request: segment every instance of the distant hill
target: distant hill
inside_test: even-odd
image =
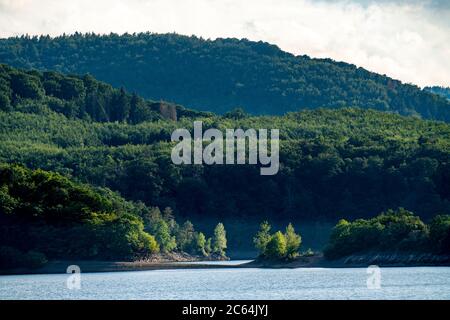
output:
[[[450,99],[450,87],[443,87],[437,86],[433,86],[431,87],[425,87],[424,90],[431,92],[435,94],[440,95],[448,99]]]
[[[54,38],[46,36],[32,38],[25,36],[0,40],[0,61],[18,67],[54,70],[66,73],[90,74],[117,87],[122,86],[147,98],[172,101],[201,110],[223,113],[235,107],[241,107],[253,114],[269,114],[274,115],[307,108],[356,106],[431,119],[450,121],[450,102],[442,97],[408,84],[357,67],[353,65],[328,59],[313,59],[307,56],[295,56],[267,43],[233,39],[208,40],[171,34],[153,34],[147,33],[118,35],[114,34],[101,36],[91,34],[85,35],[77,33],[73,35]]]

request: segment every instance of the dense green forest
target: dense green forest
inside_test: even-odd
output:
[[[450,102],[444,98],[409,84],[403,84],[386,76],[373,73],[353,65],[328,59],[312,59],[307,56],[293,56],[268,43],[234,39],[205,40],[194,36],[190,37],[173,34],[155,34],[147,33],[118,35],[114,34],[107,35],[77,34],[53,38],[46,36],[35,37],[23,36],[0,40],[0,62],[23,68],[60,71],[65,73],[90,74],[117,87],[124,87],[149,99],[174,101],[196,109],[224,113],[239,105],[251,114],[283,114],[301,109],[323,107],[327,108],[354,107],[368,108],[431,119],[450,121]],[[109,118],[113,120],[122,117],[120,109],[117,114],[106,115],[102,112],[94,117],[98,119]]]
[[[450,253],[450,215],[437,215],[431,220],[429,224],[425,224],[419,217],[408,211],[400,207],[397,211],[389,210],[371,219],[358,219],[352,222],[342,219],[334,228],[330,238],[330,242],[328,246],[325,250],[325,256],[330,259],[340,258],[355,253],[380,252],[431,252],[441,254]]]
[[[450,100],[450,87],[446,87],[434,86],[432,87],[425,87],[424,90],[431,92],[435,94],[440,95]]]
[[[303,111],[280,117],[255,117],[245,116],[233,117],[229,115],[202,117],[204,128],[280,128],[280,171],[274,176],[261,176],[258,165],[174,165],[170,158],[171,147],[170,136],[176,127],[192,129],[192,118],[182,118],[178,121],[160,120],[132,125],[124,123],[102,123],[68,118],[62,114],[53,112],[38,102],[40,113],[0,112],[0,162],[20,163],[34,169],[40,168],[68,175],[83,183],[110,188],[129,200],[142,201],[151,206],[170,207],[180,216],[237,217],[277,218],[333,221],[341,217],[369,217],[388,208],[404,207],[424,217],[450,212],[450,125],[443,123],[426,121],[373,111],[357,109]]]
[[[163,119],[169,119],[176,120],[178,116],[191,117],[207,115],[207,113],[186,109],[181,106],[168,103],[161,101],[157,102],[145,100],[136,94],[130,94],[123,89],[115,89],[111,85],[95,80],[92,76],[86,75],[82,77],[74,75],[65,75],[55,72],[23,71],[0,63],[0,110],[7,111],[16,111],[36,113],[43,112],[42,108],[61,113],[70,118],[77,118],[101,122],[124,122],[134,124],[146,121],[153,121]]]
[[[217,255],[225,257],[226,237],[224,225],[220,223],[215,227],[213,238],[206,238],[204,233],[195,231],[193,224],[188,220],[180,226],[175,220],[171,209],[166,207],[162,213],[157,207],[147,207],[141,202],[136,203],[127,201],[109,189],[97,188],[73,181],[59,174],[38,169],[33,171],[18,165],[4,165],[0,166],[0,269],[4,268],[24,266],[39,267],[49,259],[142,259],[159,252],[168,253],[175,251],[181,251],[201,256]]]
[[[212,228],[219,220],[274,221],[335,221],[342,218],[370,218],[382,211],[401,206],[416,213],[427,222],[437,214],[450,214],[450,124],[355,108],[321,109],[289,113],[283,116],[251,116],[239,108],[221,115],[190,110],[178,105],[146,100],[123,89],[115,89],[90,77],[67,76],[54,72],[24,71],[0,64],[0,163],[4,163],[0,171],[0,260],[2,265],[39,265],[48,259],[61,258],[111,259],[131,259],[159,252],[185,251],[192,254],[224,256],[226,247],[235,246],[244,236],[239,228],[227,233],[220,222],[212,232]],[[176,127],[192,130],[194,120],[203,120],[203,128],[280,129],[280,171],[275,176],[261,176],[258,165],[173,165],[170,156],[171,148],[170,135]],[[287,238],[295,244],[300,240],[289,226],[286,232],[270,234],[271,245],[260,250],[276,256],[287,257],[297,254],[294,245],[288,251]],[[188,219],[207,222],[209,234],[198,232]],[[133,118],[133,101],[139,101],[140,116]]]

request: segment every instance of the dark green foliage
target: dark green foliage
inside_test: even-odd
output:
[[[10,111],[11,109],[10,99],[8,95],[4,92],[1,92],[0,95],[0,110],[3,111]]]
[[[14,262],[12,266],[2,264],[2,267],[12,267],[21,265],[31,267],[45,262],[45,256],[52,258],[72,258],[81,259],[92,258],[115,259],[127,259],[157,252],[159,248],[153,236],[144,232],[144,225],[138,214],[138,209],[110,191],[97,189],[74,182],[58,174],[38,169],[34,171],[15,165],[0,165],[0,243],[4,248],[3,256],[16,256],[18,263]],[[28,252],[25,256],[19,252]]]
[[[438,215],[431,221],[430,226],[430,238],[432,245],[432,247],[442,253],[450,253],[450,215]]]
[[[181,117],[191,117],[197,115],[206,115],[206,113],[188,110],[181,106],[160,102],[145,100],[135,94],[131,95],[123,89],[114,89],[109,85],[98,81],[89,75],[82,76],[65,75],[52,71],[43,72],[19,70],[0,63],[0,111],[18,111],[34,113],[47,113],[51,110],[69,117],[102,122],[127,122],[135,124],[140,122],[168,118],[175,118],[178,111]],[[172,117],[162,113],[163,109],[169,109],[173,113]]]
[[[245,111],[243,108],[236,108],[224,114],[224,118],[227,118],[237,120],[245,118],[249,116]]]
[[[163,35],[146,33],[117,35],[77,34],[52,38],[47,36],[31,37],[25,36],[0,40],[0,61],[17,67],[59,71],[71,74],[90,74],[117,87],[122,86],[147,98],[174,101],[198,109],[224,113],[236,106],[243,106],[245,110],[253,114],[280,114],[305,108],[355,106],[446,121],[450,121],[450,103],[445,99],[414,86],[357,67],[353,65],[328,59],[312,59],[307,56],[295,56],[267,43],[233,39],[204,40],[200,38],[168,34]],[[101,108],[104,103],[104,91],[100,90],[98,94],[94,91],[89,99]],[[101,119],[105,114],[97,114],[93,119]],[[107,117],[112,116],[105,110]]]
[[[175,237],[171,235],[169,227],[167,223],[162,219],[156,222],[156,223],[152,225],[152,232],[155,236],[156,240],[161,244],[161,248],[163,252],[169,252],[175,249],[176,247],[176,242]]]
[[[109,212],[113,211],[113,204],[89,187],[73,183],[66,178],[58,174],[41,170],[31,171],[19,166],[10,166],[2,165],[0,168],[0,177],[2,200],[0,207],[1,212],[20,218],[28,220],[44,221],[48,223],[66,223],[79,222],[90,218],[94,212]]]
[[[164,210],[162,214],[158,207],[148,208],[144,206],[144,210],[140,211],[148,232],[154,235],[162,251],[166,253],[174,251],[174,250],[187,253],[194,255],[207,256],[211,253],[211,249],[207,248],[207,241],[205,235],[201,232],[196,232],[193,224],[188,220],[184,222],[181,226],[176,222],[171,208],[167,207]]]
[[[188,220],[181,226],[179,228],[176,235],[177,243],[179,247],[182,251],[189,252],[193,250],[193,246],[195,246],[195,232],[193,224]]]
[[[47,261],[45,255],[40,252],[35,251],[31,251],[24,253],[12,247],[6,246],[0,246],[0,269],[5,269],[25,267],[30,268],[38,268],[44,265]]]
[[[275,213],[282,219],[323,220],[332,221],[341,218],[371,217],[387,208],[404,207],[424,218],[431,218],[437,213],[450,213],[450,125],[443,123],[426,121],[378,112],[358,109],[304,111],[280,117],[247,117],[238,120],[217,116],[196,118],[204,121],[204,127],[231,128],[280,128],[280,171],[274,176],[260,176],[258,165],[175,166],[170,159],[171,146],[170,135],[175,128],[193,128],[192,119],[183,118],[177,122],[164,120],[133,125],[122,123],[96,123],[67,118],[54,113],[30,114],[15,112],[0,112],[0,162],[21,163],[31,168],[41,168],[72,176],[81,182],[109,188],[134,201],[144,201],[148,206],[171,207],[177,215],[193,219],[193,215],[213,217],[270,217]]]
[[[412,212],[401,208],[395,211],[391,210],[381,214],[374,218],[368,220],[360,219],[350,222],[342,220],[334,227],[328,246],[325,251],[325,256],[330,259],[334,259],[346,256],[355,253],[362,253],[372,251],[381,251],[418,252],[430,250],[430,249],[435,251],[439,248],[430,240],[430,234],[428,226],[424,224],[418,216],[414,216]],[[438,242],[442,237],[440,234],[434,242]]]
[[[444,87],[435,86],[431,87],[425,87],[424,90],[428,91],[435,94],[439,95],[445,98],[450,100],[450,87]]]
[[[19,98],[39,99],[44,95],[44,91],[40,79],[35,74],[31,73],[11,73],[3,74],[3,69],[1,73],[4,78],[9,78],[10,82],[11,90],[14,97]]]
[[[174,235],[177,225],[173,217],[170,214],[163,216],[160,211],[159,208],[155,207],[145,211],[142,215],[146,226],[146,230],[150,233],[154,235],[156,239],[160,246],[161,250],[165,253],[173,251],[177,246],[176,240]]]
[[[284,235],[286,242],[286,255],[288,258],[292,258],[296,257],[299,253],[299,251],[302,240],[300,235],[296,234],[295,230],[292,224],[290,222],[287,227]]]

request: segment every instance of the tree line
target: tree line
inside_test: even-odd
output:
[[[217,258],[225,257],[227,245],[226,232],[223,223],[217,224],[211,237],[207,238],[203,232],[196,231],[191,221],[185,221],[181,226],[177,223],[170,208],[165,208],[162,213],[157,207],[147,207],[141,202],[130,202],[108,189],[97,188],[71,180],[57,173],[41,170],[31,170],[19,165],[0,164],[0,268],[10,268],[22,266],[31,267],[38,267],[44,264],[50,259],[104,259],[108,260],[133,259],[144,259],[156,253],[185,252],[202,257],[213,256]]]
[[[350,222],[344,219],[340,220],[334,228],[331,235],[329,242],[324,252],[326,257],[330,259],[336,259],[357,253],[378,252],[429,252],[439,254],[450,254],[450,215],[437,215],[427,224],[411,212],[402,208],[395,210],[390,209],[370,219],[360,219]]]
[[[222,114],[237,106],[242,106],[249,113],[278,115],[302,109],[353,107],[367,108],[437,120],[450,121],[450,102],[444,98],[411,84],[405,84],[384,75],[373,73],[354,65],[329,59],[313,59],[305,55],[295,56],[281,50],[276,46],[263,42],[256,42],[245,39],[225,39],[207,40],[193,36],[189,37],[175,34],[154,34],[150,33],[97,35],[76,33],[53,38],[48,36],[24,36],[0,39],[0,61],[20,68],[60,71],[69,74],[90,74],[117,87],[123,87],[151,99],[173,101],[193,108]],[[121,111],[115,114],[101,113],[95,116],[102,119],[109,115],[114,119],[122,116]],[[94,103],[103,103],[93,94],[89,99]],[[120,94],[113,103],[122,104]]]
[[[301,236],[295,232],[293,225],[289,223],[284,233],[277,231],[271,235],[271,226],[266,220],[260,224],[260,229],[253,239],[254,244],[259,253],[259,257],[265,259],[293,259],[299,256],[299,251],[302,240]]]
[[[399,208],[395,210],[390,209],[370,219],[357,219],[350,222],[342,218],[334,227],[324,251],[325,257],[330,260],[342,258],[353,254],[376,253],[388,252],[393,253],[421,253],[450,254],[450,215],[436,215],[427,225],[417,215],[403,208]],[[310,256],[314,254],[310,249],[300,254],[302,239],[300,235],[296,233],[292,223],[287,226],[285,232],[277,231],[271,234],[271,225],[265,220],[260,226],[259,230],[252,240],[259,254],[258,258],[265,260],[280,260],[289,261],[301,256]]]
[[[160,101],[158,102],[144,99],[135,93],[131,94],[127,92],[123,88],[117,89],[108,84],[98,81],[88,74],[83,76],[67,75],[52,71],[39,72],[35,70],[27,71],[14,68],[4,64],[0,64],[0,110],[11,111],[30,112],[34,113],[49,110],[63,114],[67,117],[100,122],[122,122],[134,124],[146,121],[154,121],[164,119],[176,120],[178,116],[199,116],[205,113],[187,109],[182,106]]]
[[[402,206],[427,219],[440,212],[450,213],[450,127],[446,124],[357,109],[303,111],[280,117],[245,117],[237,119],[227,116],[201,117],[205,128],[280,128],[280,170],[277,175],[270,177],[261,176],[257,165],[232,165],[214,166],[202,165],[182,166],[174,165],[170,158],[171,147],[170,136],[175,128],[192,128],[192,119],[182,118],[178,121],[162,120],[132,125],[124,123],[95,123],[83,120],[71,119],[57,113],[35,114],[19,112],[0,112],[0,161],[8,163],[20,163],[30,168],[55,171],[72,177],[81,182],[112,189],[127,199],[144,202],[147,206],[171,207],[177,215],[187,218],[207,216],[220,218],[229,217],[257,217],[270,219],[275,211],[280,219],[313,220],[332,221],[343,216],[348,218],[369,217],[389,208]]]

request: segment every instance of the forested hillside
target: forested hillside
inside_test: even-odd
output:
[[[40,170],[32,171],[16,165],[8,166],[0,165],[0,258],[3,258],[4,250],[17,251],[16,256],[10,256],[10,260],[15,260],[23,252],[38,252],[49,258],[81,258],[126,259],[158,252],[160,248],[154,237],[144,231],[143,219],[138,215],[143,213],[144,207],[138,207],[125,201],[119,196],[106,190],[99,189],[73,182],[60,175]],[[6,261],[7,264],[20,264],[19,261]]]
[[[369,217],[388,208],[404,207],[426,218],[436,214],[450,212],[450,125],[358,109],[304,111],[280,117],[250,117],[210,116],[197,119],[204,121],[204,128],[279,128],[281,137],[280,154],[280,171],[274,176],[261,176],[257,165],[174,165],[170,158],[171,147],[170,136],[176,127],[192,129],[192,119],[183,118],[179,121],[162,120],[134,125],[122,123],[99,123],[67,118],[51,111],[46,114],[29,114],[18,112],[0,112],[0,162],[21,163],[31,168],[41,168],[69,175],[82,182],[113,189],[126,198],[162,208],[169,206],[179,215],[187,217],[249,217],[283,219],[323,220],[334,221],[338,218]]]
[[[0,63],[0,110],[39,113],[49,110],[63,114],[70,118],[77,118],[99,122],[125,122],[134,124],[142,122],[163,119],[176,120],[178,116],[189,117],[207,115],[199,111],[188,110],[181,106],[160,101],[156,102],[144,99],[136,94],[130,94],[123,89],[115,89],[110,85],[96,80],[90,75],[81,76],[71,75],[65,75],[55,72],[24,71]]]
[[[446,87],[434,86],[432,87],[425,87],[424,90],[431,92],[435,94],[440,95],[450,100],[450,87]]]
[[[277,115],[301,109],[323,107],[328,108],[351,107],[369,108],[407,115],[415,115],[423,118],[450,121],[450,102],[444,98],[420,89],[414,85],[406,84],[346,63],[333,61],[329,59],[312,59],[306,56],[293,56],[268,43],[231,39],[204,40],[200,38],[168,34],[163,35],[144,33],[129,35],[86,35],[78,34],[53,38],[45,36],[31,38],[27,36],[0,40],[0,61],[18,67],[61,71],[65,73],[90,74],[117,87],[122,86],[147,98],[157,100],[161,99],[180,103],[188,107],[222,113],[239,106],[253,114]],[[121,118],[122,114],[109,114],[105,111],[110,120]],[[95,118],[104,119],[106,115],[102,112]],[[152,118],[146,114],[145,119]]]
[[[159,252],[168,253],[176,251],[202,256],[213,254],[220,256],[225,254],[223,247],[217,245],[219,236],[226,237],[215,232],[213,238],[207,238],[204,233],[195,231],[193,224],[188,220],[180,226],[175,219],[171,208],[166,207],[163,211],[156,207],[149,207],[140,202],[130,202],[108,189],[94,187],[71,180],[59,174],[38,169],[34,171],[21,166],[0,164],[0,269],[18,267],[38,267],[46,263],[47,259],[90,259],[119,260],[142,259]],[[223,225],[218,224],[216,230],[223,229]]]
[[[325,109],[289,113],[283,116],[251,116],[239,108],[221,115],[190,110],[174,104],[146,100],[123,89],[116,89],[89,76],[64,75],[56,72],[24,71],[0,64],[0,204],[0,265],[40,265],[47,259],[63,258],[92,259],[130,259],[144,257],[156,252],[184,251],[192,254],[224,256],[223,226],[219,223],[213,235],[212,227],[220,221],[321,221],[334,223],[337,219],[369,217],[389,208],[403,207],[419,215],[426,221],[436,215],[450,213],[450,124],[355,108]],[[194,119],[203,121],[203,128],[280,129],[280,171],[275,176],[261,176],[258,165],[173,165],[170,156],[171,148],[170,135],[176,127],[192,130]],[[229,247],[242,248],[242,243],[252,241],[241,232],[243,226],[230,232]],[[201,221],[208,233],[197,232],[189,219]]]

